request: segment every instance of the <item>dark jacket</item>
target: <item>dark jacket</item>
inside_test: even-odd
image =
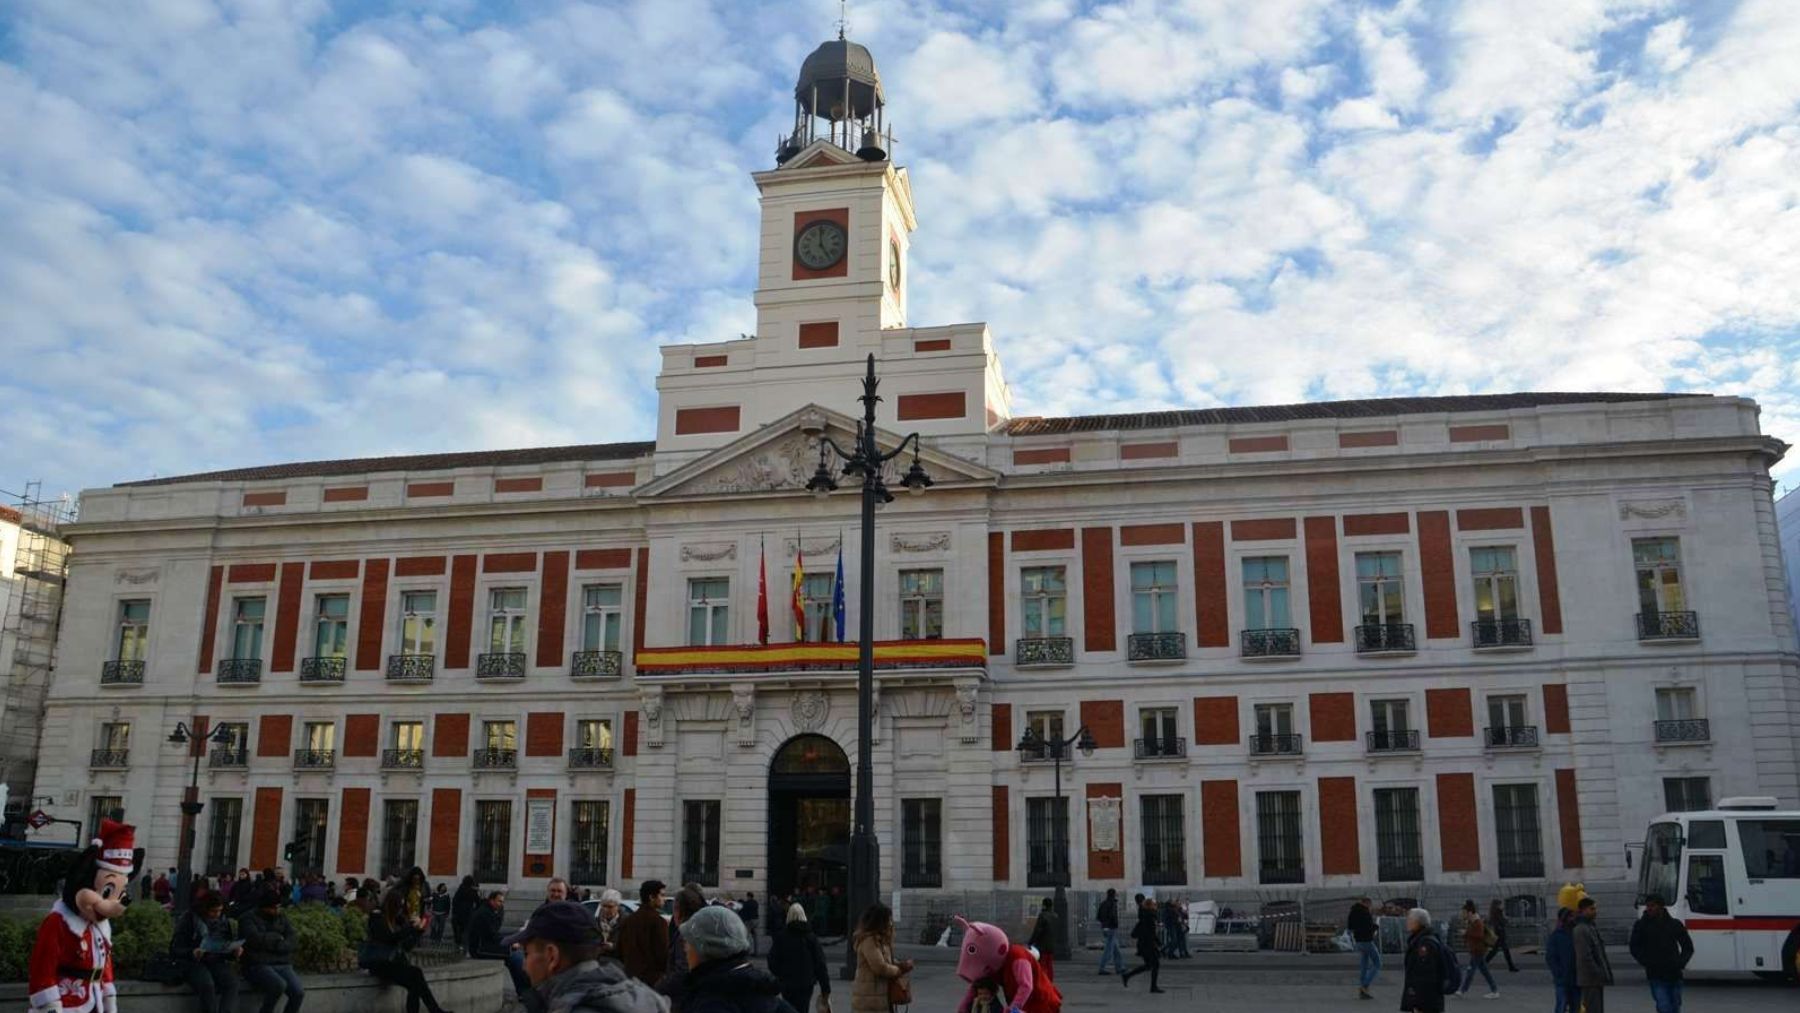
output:
[[[232,953],[206,953],[197,959],[193,954],[209,938],[218,940],[231,941],[235,939],[230,921],[222,916],[207,922],[195,911],[190,908],[175,924],[170,941],[170,954],[173,959],[184,964],[203,963],[227,963],[235,959]]]
[[[452,896],[451,909],[452,925],[467,925],[481,903],[480,890],[466,885],[460,885]]]
[[[420,931],[407,920],[396,926],[391,926],[382,912],[378,910],[367,915],[367,944],[376,952],[382,954],[384,963],[406,963],[406,953],[415,947],[420,935]]]
[[[1157,917],[1155,910],[1147,907],[1140,907],[1136,924],[1131,931],[1131,938],[1136,941],[1136,951],[1140,958],[1148,962],[1156,962],[1160,956]]]
[[[767,959],[768,969],[780,980],[782,993],[792,1005],[794,996],[810,997],[815,984],[823,995],[830,995],[830,971],[820,941],[806,922],[794,922],[772,937]]]
[[[743,955],[701,963],[686,974],[683,984],[682,1013],[796,1013],[781,995],[781,983],[772,975],[754,966]]]
[[[545,1013],[666,1013],[669,1004],[643,984],[631,978],[617,964],[588,962],[568,969],[539,984],[535,991]]]
[[[1578,919],[1572,930],[1574,964],[1576,983],[1582,989],[1607,987],[1614,983],[1613,973],[1603,940],[1597,927],[1592,920]]]
[[[430,908],[435,920],[446,919],[452,914],[453,898],[450,893],[446,892],[441,894],[433,893],[430,899]]]
[[[1683,970],[1693,956],[1694,947],[1684,923],[1665,911],[1660,917],[1642,916],[1634,923],[1629,940],[1630,953],[1635,961],[1644,967],[1647,979],[1658,981],[1682,981]]]
[[[1544,945],[1545,961],[1555,984],[1563,989],[1576,987],[1574,967],[1574,949],[1571,928],[1565,925],[1559,925],[1548,934]]]
[[[477,908],[471,916],[465,934],[465,945],[468,956],[478,959],[504,959],[509,955],[506,947],[502,945],[501,925],[503,913],[484,903]]]
[[[755,925],[760,913],[760,907],[757,901],[753,899],[746,899],[741,904],[737,913],[748,931],[752,933],[756,932]]]
[[[619,956],[629,976],[652,986],[662,977],[668,965],[670,931],[668,923],[664,921],[659,912],[644,905],[624,920],[619,932]]]
[[[1050,913],[1040,911],[1029,937],[1028,945],[1037,949],[1041,953],[1048,953],[1053,946],[1054,932],[1052,917]]]
[[[278,909],[273,918],[265,917],[260,908],[247,911],[239,920],[239,933],[244,942],[242,957],[245,964],[287,965],[291,963],[296,934],[287,916]]]
[[[1103,900],[1100,904],[1096,916],[1096,921],[1104,928],[1116,930],[1119,924],[1118,913],[1118,900],[1116,896]]]
[[[1436,1013],[1444,1009],[1444,996],[1457,990],[1460,983],[1456,958],[1442,940],[1429,930],[1413,932],[1408,941],[1404,965],[1405,973],[1400,1009],[1409,1011],[1420,1010]]]
[[[1378,931],[1378,925],[1369,908],[1359,902],[1351,907],[1347,920],[1347,928],[1356,942],[1369,942],[1376,938]]]

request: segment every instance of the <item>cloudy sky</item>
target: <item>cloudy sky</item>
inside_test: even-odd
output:
[[[1517,389],[1687,389],[1757,397],[1766,431],[1800,441],[1800,18],[1792,0],[1445,0],[1354,3],[1347,0],[856,0],[850,33],[875,51],[920,214],[912,274],[914,323],[990,322],[1025,415]],[[14,0],[0,19],[0,373],[0,489],[41,477],[49,490],[276,460],[646,438],[650,434],[658,343],[731,338],[751,328],[756,201],[747,173],[770,166],[801,58],[835,29],[835,0],[539,0],[529,3],[284,0]]]

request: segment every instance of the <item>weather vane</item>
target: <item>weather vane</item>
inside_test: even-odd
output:
[[[840,4],[840,16],[838,25],[839,31],[838,38],[843,41],[846,37],[847,27],[847,0],[839,0]]]

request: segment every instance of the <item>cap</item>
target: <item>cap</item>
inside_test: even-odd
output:
[[[522,929],[502,940],[502,946],[511,947],[535,940],[567,945],[591,944],[599,941],[599,934],[593,918],[581,904],[570,901],[557,901],[544,904],[535,911]]]

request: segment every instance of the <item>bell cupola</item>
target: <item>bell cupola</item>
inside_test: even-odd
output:
[[[884,91],[869,49],[846,39],[841,26],[838,38],[822,44],[804,60],[795,89],[795,111],[793,132],[778,145],[777,164],[784,164],[817,140],[826,140],[868,162],[885,161],[892,146],[891,129],[886,121]]]

